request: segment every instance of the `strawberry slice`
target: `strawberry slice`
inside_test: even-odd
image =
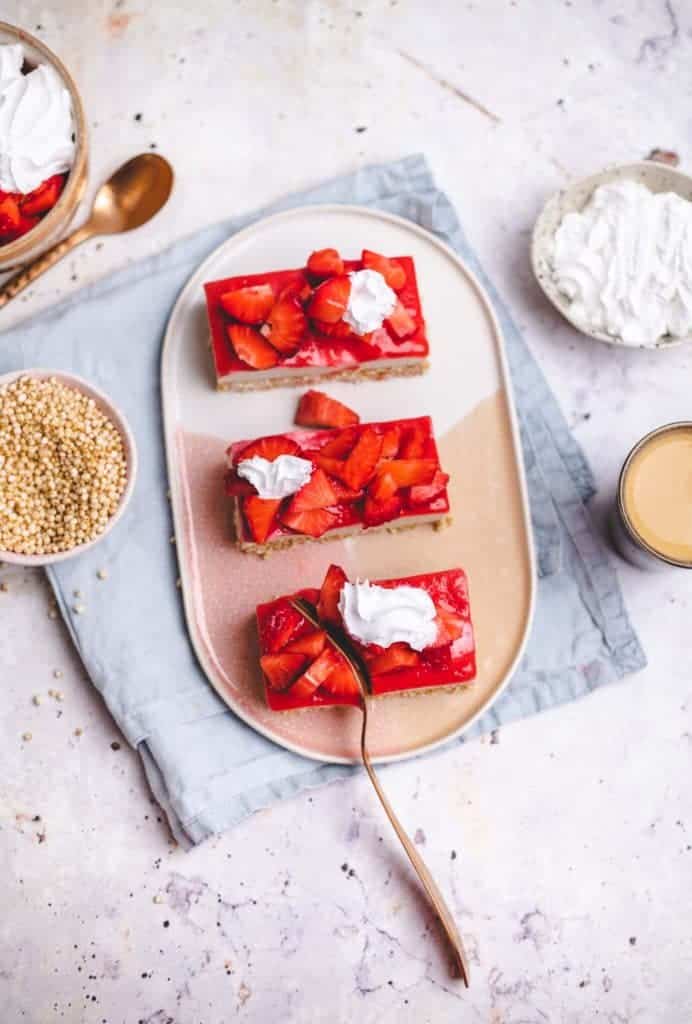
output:
[[[298,699],[306,699],[312,696],[338,664],[334,647],[327,646],[319,656],[313,661],[299,678],[295,682],[291,688],[291,695]]]
[[[370,480],[374,473],[381,454],[382,438],[371,427],[366,427],[361,434],[355,446],[346,460],[341,475],[342,479],[351,490],[359,490]]]
[[[226,313],[245,324],[254,325],[261,323],[266,319],[274,303],[274,293],[270,284],[261,284],[238,288],[222,294],[219,301]]]
[[[336,493],[329,479],[321,468],[316,468],[308,482],[295,493],[286,511],[288,515],[292,517],[299,513],[316,509],[324,509],[336,503]]]
[[[306,264],[309,272],[317,277],[325,277],[343,275],[344,271],[344,264],[340,255],[336,249],[332,248],[326,248],[312,252]]]
[[[396,485],[395,489],[422,484],[431,484],[437,469],[437,462],[433,459],[394,459],[388,461],[377,473],[373,486],[376,486],[378,476],[390,476],[394,481]],[[377,496],[373,489],[373,496],[380,500]]]
[[[463,634],[464,628],[464,622],[463,618],[452,611],[437,605],[437,615],[436,619],[438,627],[438,632],[434,643],[429,646],[434,647],[441,647],[449,645],[459,638]]]
[[[327,634],[322,630],[315,630],[289,643],[284,649],[286,653],[293,653],[305,655],[312,660],[320,655],[324,649],[327,639]]]
[[[228,470],[224,479],[224,488],[226,495],[233,497],[248,497],[256,494],[255,488],[250,482],[242,478],[233,470]]]
[[[284,691],[290,686],[300,673],[307,661],[306,655],[302,653],[287,653],[283,652],[263,655],[260,659],[260,664],[270,688],[275,691]]]
[[[428,503],[443,493],[449,480],[449,475],[438,469],[430,483],[412,486],[409,495],[409,503],[415,505]]]
[[[319,391],[310,389],[301,397],[295,417],[295,423],[306,427],[344,427],[359,423],[361,417],[344,404]]]
[[[298,444],[290,438],[283,435],[274,435],[261,438],[248,444],[235,458],[236,464],[258,455],[272,463],[280,454],[295,455],[301,452]]]
[[[362,252],[362,261],[365,268],[379,272],[384,278],[388,286],[396,291],[400,291],[404,286],[406,282],[406,274],[402,266],[394,260],[389,259],[375,252],[364,249]]]
[[[313,289],[302,274],[299,277],[285,285],[279,293],[278,299],[280,301],[284,299],[293,299],[305,304],[313,293]]]
[[[402,500],[398,493],[394,495],[385,501],[379,502],[373,499],[372,495],[366,494],[363,510],[363,514],[364,522],[369,526],[381,525],[386,522],[396,519],[402,507]]]
[[[374,501],[378,503],[386,502],[394,496],[399,488],[399,486],[394,476],[385,469],[378,471],[374,479],[369,486],[368,491]]]
[[[363,497],[364,490],[352,490],[348,488],[336,477],[332,477],[330,481],[334,489],[336,496],[336,500],[335,504],[350,504],[359,500]],[[340,467],[343,467],[343,463],[339,463]]]
[[[353,428],[347,428],[338,432],[325,444],[321,447],[320,451],[322,455],[339,459],[344,458],[351,452],[357,440],[359,432]]]
[[[264,543],[274,527],[277,512],[281,503],[281,499],[265,499],[253,495],[242,499],[242,509],[253,539],[258,543]]]
[[[424,456],[426,435],[420,423],[415,423],[406,430],[400,447],[399,458],[404,459],[420,459]]]
[[[335,524],[337,517],[335,513],[323,508],[318,508],[300,512],[291,511],[291,506],[281,515],[281,521],[294,531],[314,537],[320,537]]]
[[[348,662],[339,651],[334,648],[330,648],[335,657],[333,666],[321,683],[322,688],[333,696],[342,697],[360,694],[360,687],[358,681]]]
[[[275,303],[268,315],[267,328],[262,330],[267,339],[275,349],[286,355],[292,354],[298,349],[307,329],[307,319],[298,299],[282,298]]]
[[[364,340],[353,332],[349,324],[342,320],[333,323],[329,323],[319,320],[314,320],[313,323],[314,328],[318,333],[330,338],[335,338],[343,340],[350,339]]]
[[[0,191],[0,236],[14,235],[21,223],[21,212],[17,200],[13,194]]]
[[[336,477],[340,478],[345,465],[345,461],[336,458],[332,458],[324,455],[320,452],[311,452],[310,456],[314,464],[332,477]]]
[[[340,594],[347,577],[343,569],[335,564],[331,564],[323,581],[317,606],[318,614],[321,620],[335,624],[341,624],[341,617],[338,607]]]
[[[405,668],[411,668],[417,666],[420,662],[420,654],[412,649],[405,642],[395,642],[379,654],[375,655],[368,663],[369,672],[373,675],[381,674]]]
[[[315,290],[307,308],[308,315],[312,318],[323,321],[328,324],[334,324],[341,320],[346,310],[351,288],[350,280],[345,274],[326,280]]]
[[[19,202],[23,214],[27,217],[35,217],[48,211],[55,205],[62,191],[66,178],[64,174],[57,174],[48,178],[35,189],[22,197]]]
[[[250,326],[239,324],[229,324],[227,328],[228,336],[232,346],[238,358],[254,369],[266,369],[275,366],[278,361],[278,356],[276,351],[262,336],[259,332]]]
[[[401,431],[399,426],[395,426],[388,428],[382,436],[382,444],[381,459],[387,459],[395,458],[399,449]]]
[[[260,628],[260,643],[262,650],[275,654],[285,648],[299,630],[306,625],[306,620],[288,600],[284,598],[273,603],[269,612],[262,620]]]
[[[399,300],[394,309],[390,315],[385,321],[385,326],[398,338],[402,339],[407,337],[415,331],[416,327],[416,322]]]

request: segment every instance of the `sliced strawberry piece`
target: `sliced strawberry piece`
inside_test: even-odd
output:
[[[256,494],[255,488],[246,480],[242,478],[233,470],[228,470],[224,479],[224,486],[225,492],[228,496],[239,497],[251,496]]]
[[[431,484],[437,469],[437,464],[434,459],[394,459],[389,461],[378,471],[377,476],[382,475],[392,476],[397,488],[409,487],[420,484]],[[373,496],[376,496],[373,489]]]
[[[359,423],[361,417],[344,404],[317,390],[308,390],[300,399],[295,418],[296,424],[311,427],[344,427]]]
[[[345,465],[345,461],[327,456],[323,455],[321,451],[310,453],[312,461],[317,466],[332,477],[336,477],[340,478]]]
[[[289,653],[284,652],[264,655],[260,658],[260,664],[270,688],[275,691],[282,691],[287,689],[301,672],[307,661],[306,655],[302,653]]]
[[[374,252],[364,249],[362,252],[362,261],[365,268],[379,272],[384,278],[388,286],[396,291],[400,291],[404,286],[406,282],[406,274],[402,266],[397,262]]]
[[[313,252],[308,259],[307,264],[307,268],[309,272],[317,277],[325,277],[343,275],[344,271],[344,264],[342,259],[337,250],[333,248],[326,248]]]
[[[283,287],[278,296],[279,301],[286,299],[293,299],[298,301],[303,304],[306,303],[313,293],[313,289],[303,275],[302,275]]]
[[[437,618],[438,632],[435,640],[431,647],[441,647],[446,646],[452,643],[462,635],[464,630],[464,619],[453,611],[437,606]]]
[[[339,565],[331,564],[323,581],[317,606],[318,614],[321,620],[335,624],[341,624],[341,617],[338,607],[339,598],[344,584],[348,579],[344,571]]]
[[[263,332],[272,346],[283,354],[293,354],[300,346],[307,328],[307,319],[298,299],[282,298],[275,303],[268,315],[267,327]]]
[[[226,313],[245,324],[254,325],[262,323],[267,317],[274,303],[274,294],[270,283],[243,287],[222,294],[219,301]]]
[[[22,214],[20,217],[19,223],[15,229],[7,235],[5,237],[9,240],[14,240],[22,236],[33,229],[40,221],[41,217],[37,216],[29,217]]]
[[[306,620],[290,602],[289,600],[284,598],[273,603],[267,615],[262,618],[260,626],[260,642],[262,650],[271,653],[276,653],[282,650],[306,624]]]
[[[347,458],[341,475],[344,482],[353,490],[359,490],[371,479],[381,455],[382,439],[372,428],[366,427],[360,436],[355,446]]]
[[[398,490],[399,486],[394,476],[385,470],[378,472],[368,488],[368,492],[375,502],[379,503],[388,501]]]
[[[278,356],[276,351],[262,336],[259,332],[250,326],[238,324],[229,324],[227,328],[229,340],[238,358],[254,369],[266,369],[275,366],[278,361]]]
[[[20,206],[23,214],[27,217],[35,217],[48,211],[55,205],[62,191],[66,179],[65,175],[57,174],[50,177],[40,184],[37,188],[23,196],[20,201]]]
[[[365,336],[361,338],[354,333],[349,324],[342,320],[330,324],[320,320],[313,320],[314,329],[319,333],[330,338],[335,338],[343,340],[350,339],[357,339],[362,341]]]
[[[394,426],[387,429],[382,436],[382,444],[381,459],[387,459],[395,458],[398,452],[401,432],[399,426]]]
[[[425,445],[426,435],[420,423],[415,423],[405,431],[400,447],[399,454],[399,458],[404,459],[418,459],[423,457],[425,449]]]
[[[0,236],[4,236],[14,234],[17,230],[21,222],[21,214],[19,205],[14,195],[10,193],[0,192]]]
[[[416,330],[416,322],[399,300],[394,309],[390,315],[385,321],[385,326],[400,339],[410,336]]]
[[[315,469],[307,483],[295,493],[287,509],[287,514],[291,517],[299,513],[315,509],[324,509],[336,503],[336,493],[329,479],[321,468]]]
[[[324,681],[333,669],[337,666],[336,653],[333,647],[327,645],[322,653],[316,658],[296,681],[291,688],[291,695],[302,700],[309,698]]]
[[[351,695],[359,695],[360,687],[357,679],[347,660],[335,648],[331,648],[335,658],[335,663],[321,683],[322,688],[333,696],[344,697]]]
[[[402,500],[398,492],[385,501],[379,502],[375,501],[371,495],[367,494],[364,504],[363,513],[364,522],[369,526],[381,525],[389,521],[396,519],[402,507]]]
[[[310,317],[330,324],[334,324],[341,320],[347,307],[351,286],[350,280],[345,274],[333,278],[329,278],[316,289],[306,309]]]
[[[352,450],[357,440],[359,432],[353,428],[347,428],[340,431],[325,444],[320,449],[321,454],[325,456],[337,458],[345,458]]]
[[[236,464],[256,456],[259,456],[272,463],[280,454],[295,455],[301,452],[298,444],[292,439],[283,435],[273,435],[256,440],[247,445],[235,458]]]
[[[413,650],[405,642],[395,642],[368,662],[368,667],[371,675],[381,674],[401,669],[414,667],[420,663],[421,659],[419,653]]]
[[[312,660],[320,655],[326,645],[327,639],[327,634],[322,630],[315,630],[289,643],[284,649],[286,653],[295,653],[305,655]]]
[[[449,480],[449,475],[439,470],[437,470],[432,480],[429,484],[423,484],[412,486],[408,496],[409,503],[415,505],[428,503],[443,493]]]
[[[281,503],[281,499],[264,499],[254,495],[242,499],[242,509],[253,539],[258,543],[264,543],[271,532],[275,522],[277,512]]]
[[[363,498],[364,490],[352,490],[344,485],[335,475],[330,481],[334,489],[336,496],[336,500],[335,504],[349,504],[357,501]],[[342,462],[339,466],[343,466]]]
[[[290,506],[281,516],[281,521],[294,531],[314,537],[320,537],[335,524],[337,517],[335,513],[323,508],[318,508],[300,512],[291,512]]]

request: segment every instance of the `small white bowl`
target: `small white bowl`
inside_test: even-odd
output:
[[[653,192],[673,192],[688,201],[692,200],[692,177],[672,167],[652,161],[641,161],[635,163],[610,167],[589,177],[576,181],[550,198],[544,207],[535,224],[532,237],[531,260],[534,274],[545,295],[565,318],[584,335],[609,344],[627,348],[638,347],[650,349],[664,349],[685,342],[692,341],[692,333],[683,338],[662,337],[650,344],[638,346],[627,345],[621,338],[594,330],[571,315],[569,299],[559,291],[552,275],[550,256],[552,240],[565,214],[582,210],[595,190],[601,185],[620,180],[636,180]]]
[[[137,470],[137,453],[134,438],[125,418],[108,397],[87,381],[78,376],[58,371],[32,368],[8,373],[0,376],[0,390],[22,376],[43,379],[54,378],[63,384],[74,388],[93,400],[99,409],[110,419],[121,435],[125,451],[127,466],[127,482],[116,510],[102,533],[92,540],[88,542],[61,552],[43,555],[20,554],[0,549],[0,562],[28,566],[43,566],[63,561],[77,556],[98,544],[112,529],[121,517],[130,499],[134,488]]]

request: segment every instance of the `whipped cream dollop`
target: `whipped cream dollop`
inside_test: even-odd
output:
[[[365,580],[354,583],[345,582],[339,598],[339,607],[347,632],[354,638],[364,643],[372,643],[386,648],[396,642],[405,642],[419,652],[434,642],[437,634],[436,608],[429,594],[421,588],[404,585],[391,588],[385,588]]]
[[[71,98],[57,73],[51,66],[40,64],[26,75],[22,73],[23,55],[21,45],[0,45],[0,189],[12,192],[29,193],[49,177],[69,170],[74,160],[75,148]]]
[[[582,211],[565,215],[554,237],[552,255],[553,276],[559,290],[569,298],[571,315],[586,326],[609,334],[630,345],[651,345],[665,335],[680,337],[692,331],[692,204],[673,193],[653,193],[642,184],[632,181],[618,181],[598,187]]]
[[[382,274],[369,268],[350,273],[351,288],[347,306],[342,318],[357,335],[364,335],[381,327],[385,319],[392,313],[397,302],[397,295],[387,284]]]
[[[260,456],[255,456],[239,462],[236,468],[237,474],[255,487],[260,498],[269,499],[281,499],[296,493],[310,480],[314,468],[311,461],[292,455],[283,454],[270,461]]]

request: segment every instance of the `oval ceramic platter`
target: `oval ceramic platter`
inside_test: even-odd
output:
[[[461,733],[502,692],[523,650],[532,614],[534,586],[533,555],[521,456],[500,331],[488,301],[477,281],[455,254],[426,231],[401,218],[360,207],[312,206],[272,216],[231,237],[202,264],[183,289],[169,321],[162,357],[164,428],[185,614],[193,646],[210,683],[238,717],[280,745],[311,758],[335,762],[359,761],[360,710],[352,708],[311,709],[292,713],[272,713],[264,702],[253,609],[259,603],[306,586],[318,586],[330,562],[340,563],[352,579],[397,577],[460,565],[468,572],[478,655],[478,676],[466,689],[412,696],[389,696],[377,702],[369,735],[372,756],[385,762],[425,751]],[[236,550],[222,484],[226,446],[232,441],[290,430],[301,388],[239,393],[216,391],[210,352],[202,283],[232,275],[303,266],[312,249],[335,246],[346,257],[359,256],[362,248],[414,257],[431,350],[430,368],[424,376],[354,384],[326,382],[321,387],[353,407],[365,422],[428,414],[433,417],[443,467],[451,474],[452,525],[436,533],[430,528],[299,545],[263,559]]]

